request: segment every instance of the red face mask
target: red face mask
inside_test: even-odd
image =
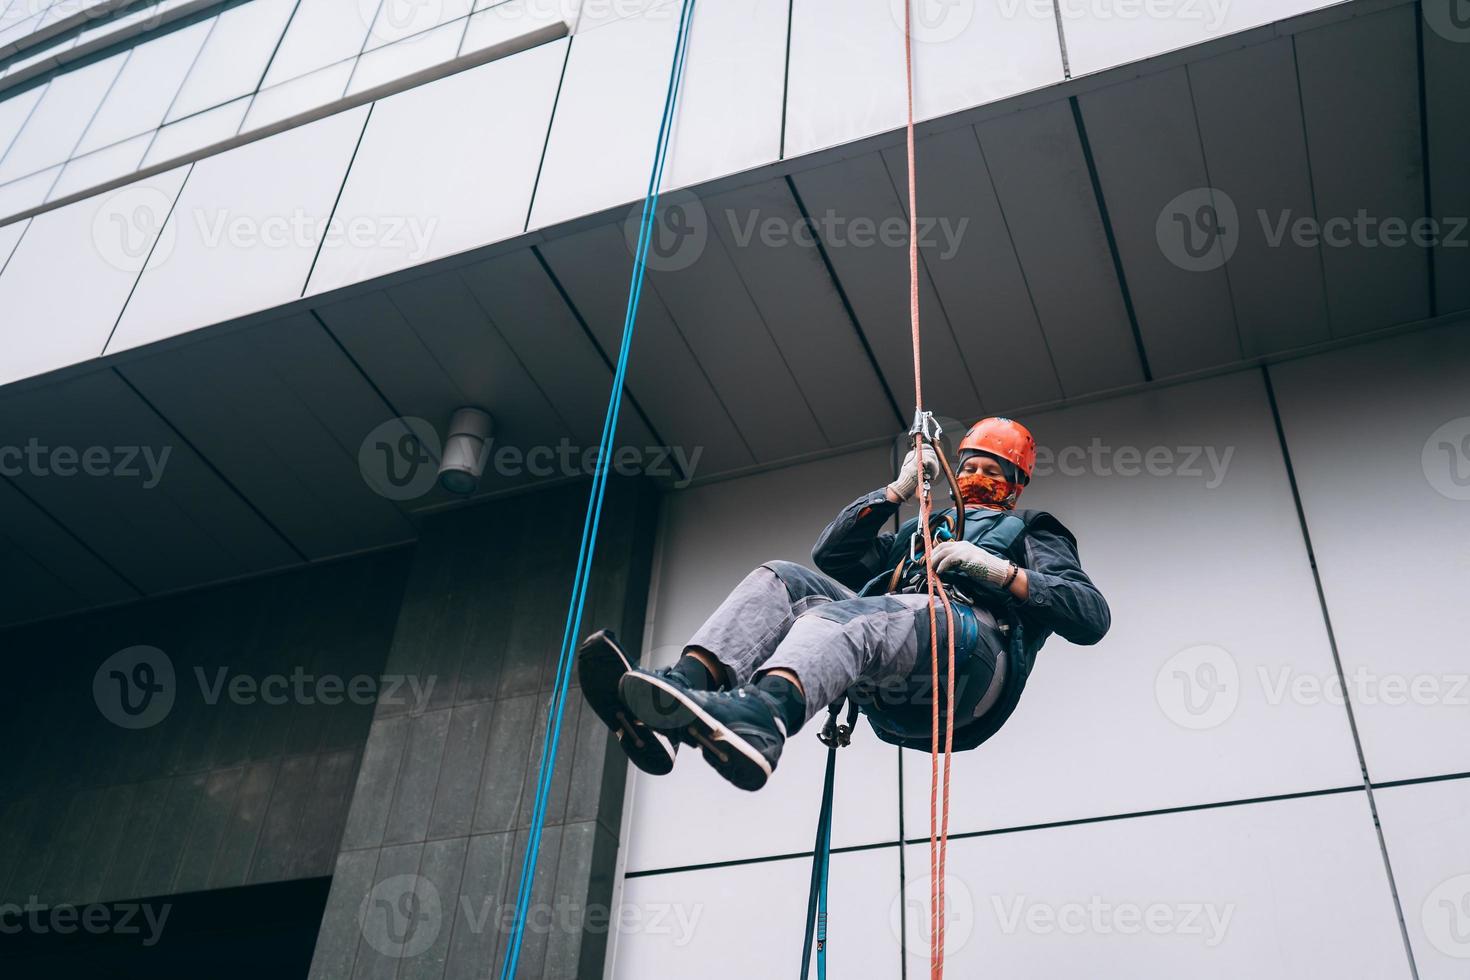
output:
[[[967,506],[988,507],[1012,510],[1023,487],[1019,484],[978,472],[970,474],[959,474],[957,479],[963,501]]]

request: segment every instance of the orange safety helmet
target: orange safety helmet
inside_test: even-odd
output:
[[[1022,474],[1021,485],[1029,483],[1036,462],[1036,443],[1030,431],[1020,423],[1006,417],[992,417],[980,420],[968,430],[958,447],[961,459],[970,451],[988,453],[1014,465]]]

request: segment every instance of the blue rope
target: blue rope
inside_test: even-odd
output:
[[[695,0],[683,0],[676,45],[647,193],[644,202],[621,343],[599,447],[599,453],[579,547],[579,554],[540,758],[538,780],[526,853],[518,884],[515,913],[500,980],[513,980],[516,974],[528,912],[569,685],[575,640],[580,632],[609,469],[608,451],[616,431],[634,329],[644,281],[644,274],[677,99],[685,61]]]

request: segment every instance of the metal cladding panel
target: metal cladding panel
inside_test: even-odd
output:
[[[106,351],[113,354],[300,298],[370,109],[364,105],[195,163],[161,235],[168,247],[154,249]]]

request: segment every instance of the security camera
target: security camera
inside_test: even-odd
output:
[[[462,407],[454,412],[449,425],[438,475],[440,485],[449,492],[464,495],[472,493],[477,487],[482,476],[486,457],[485,445],[491,434],[493,423],[492,417],[484,410],[473,407]]]

